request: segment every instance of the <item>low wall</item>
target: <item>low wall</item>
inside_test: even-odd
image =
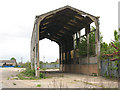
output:
[[[89,60],[89,65],[87,59],[88,58],[82,58],[77,60],[79,60],[79,64],[74,63],[75,59],[73,62],[73,64],[61,64],[60,66],[60,70],[65,72],[76,73],[87,74],[88,75],[89,74],[90,75],[94,73],[98,74],[98,66],[97,62],[96,57],[90,57]]]
[[[87,74],[91,75],[92,73],[96,73],[97,75],[98,71],[97,67],[98,69],[97,64],[84,65],[76,64],[65,64],[63,65],[64,66],[60,65],[60,70],[65,71],[63,72],[76,73]],[[62,70],[62,68],[63,68],[63,69]]]

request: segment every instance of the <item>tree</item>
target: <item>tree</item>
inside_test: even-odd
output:
[[[43,61],[40,61],[39,64],[43,64]]]
[[[84,36],[80,38],[80,43],[79,41],[78,46],[76,43],[76,49],[77,55],[78,53],[80,57],[86,57],[87,55],[87,41],[86,36]],[[94,56],[95,54],[95,32],[91,32],[90,34],[89,32],[89,54],[90,56]],[[95,30],[95,29],[92,25],[91,31]],[[101,36],[101,38],[102,38],[102,37]]]
[[[118,32],[116,30],[114,31],[114,40],[111,43],[108,44],[104,42],[101,43],[101,56],[104,56],[104,57],[100,58],[104,60],[106,57],[108,58],[108,56],[110,56],[113,55],[113,52],[115,54],[115,52],[117,53],[120,50],[120,43],[118,42],[118,37],[120,37],[118,36]],[[109,60],[110,58],[119,58],[119,56],[117,54],[111,57],[109,57]],[[114,48],[117,47],[118,49]],[[105,57],[105,56],[107,56]],[[115,46],[115,47],[114,46]]]
[[[114,38],[117,42],[118,40],[118,33],[115,29],[114,34]]]
[[[13,56],[10,60],[16,60]]]

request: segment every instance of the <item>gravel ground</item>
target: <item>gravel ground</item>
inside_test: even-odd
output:
[[[104,78],[100,77],[89,76],[85,75],[77,74],[65,73],[53,72],[49,72],[45,74],[48,76],[52,76],[49,78],[37,80],[7,80],[10,78],[16,77],[17,74],[23,70],[26,70],[23,68],[0,68],[0,73],[2,70],[2,79],[0,79],[0,84],[2,84],[2,88],[104,88],[102,87],[107,88],[118,88],[118,84],[117,80],[108,80]],[[37,87],[37,85],[39,85],[40,83],[40,87]],[[52,71],[53,69],[49,70],[46,71]],[[57,71],[56,69],[55,71]]]

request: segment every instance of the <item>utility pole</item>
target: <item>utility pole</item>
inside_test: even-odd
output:
[[[21,66],[22,64],[23,60],[22,62],[23,58],[21,56]]]
[[[120,46],[120,0],[118,3],[118,36],[119,48]],[[119,77],[120,73],[119,70],[118,73],[118,88],[120,88],[120,75]],[[120,64],[118,66],[118,71],[120,68],[119,66]],[[120,57],[119,58],[120,60]]]
[[[43,55],[43,60],[45,64],[45,57]]]

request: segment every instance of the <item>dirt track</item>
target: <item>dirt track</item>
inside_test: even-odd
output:
[[[39,84],[42,86],[39,88],[104,88],[102,87],[109,88],[118,88],[118,82],[116,81],[107,80],[101,77],[97,77],[84,75],[78,74],[63,73],[59,73],[53,72],[55,73],[51,73],[45,74],[53,77],[45,79],[37,80],[8,80],[8,78],[15,77],[16,77],[17,74],[22,70],[24,69],[20,68],[0,68],[0,72],[2,69],[2,80],[0,80],[1,84],[2,82],[2,87],[5,88],[38,88],[37,85]]]

